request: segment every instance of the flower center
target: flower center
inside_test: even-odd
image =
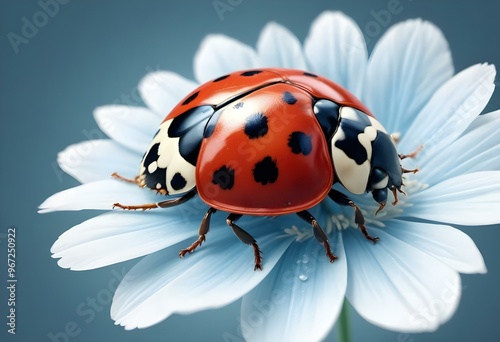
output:
[[[384,221],[394,218],[402,216],[406,208],[412,205],[411,200],[411,195],[428,188],[427,184],[422,183],[415,179],[408,176],[406,176],[404,190],[406,194],[398,194],[398,201],[396,205],[392,205],[395,199],[392,194],[390,194],[385,207],[375,215],[379,206],[373,199],[369,193],[361,195],[352,196],[351,198],[357,205],[360,209],[365,219],[365,225],[369,230],[369,226],[381,228],[385,227]],[[335,230],[339,231],[350,228],[358,229],[358,225],[354,222],[354,209],[350,207],[341,206],[326,198],[315,209],[314,215],[327,235],[331,235]],[[293,225],[284,229],[285,234],[294,237],[296,241],[301,242],[313,237],[313,232],[310,226],[306,224]]]

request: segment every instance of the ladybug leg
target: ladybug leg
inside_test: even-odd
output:
[[[205,240],[205,235],[209,232],[211,215],[217,211],[217,210],[211,207],[210,207],[203,218],[199,229],[199,238],[188,247],[184,249],[182,249],[179,253],[179,257],[183,258],[185,254],[194,252],[199,245],[200,247]]]
[[[122,176],[116,172],[113,172],[111,176],[116,179],[126,182],[135,184],[139,184],[139,176],[134,177],[133,179]]]
[[[400,154],[398,155],[401,160],[403,160],[407,158],[415,158],[423,148],[423,145],[419,145],[416,150],[409,154]]]
[[[332,253],[328,238],[326,234],[315,218],[306,210],[296,213],[299,217],[307,222],[312,225],[314,235],[318,242],[322,244],[325,250],[326,254],[332,264],[337,257]]]
[[[374,243],[375,243],[380,239],[377,237],[372,237],[367,231],[365,225],[365,221],[364,217],[359,208],[356,204],[345,195],[338,191],[331,189],[329,193],[329,197],[336,203],[343,206],[350,206],[354,208],[355,212],[355,222],[358,226],[366,238]]]
[[[136,210],[140,209],[144,210],[160,208],[166,208],[178,205],[184,203],[196,195],[197,191],[195,187],[182,196],[171,200],[161,201],[162,202],[144,204],[138,205],[125,205],[118,203],[113,203],[113,208],[117,207],[126,210]]]
[[[237,220],[243,216],[240,214],[232,214],[227,217],[226,222],[232,229],[235,234],[243,243],[248,245],[252,245],[254,251],[254,255],[255,261],[254,271],[258,269],[262,271],[262,263],[261,252],[254,238],[250,234],[234,223]]]

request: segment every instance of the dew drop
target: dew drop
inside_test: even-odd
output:
[[[304,254],[302,257],[301,263],[302,262],[303,264],[307,264],[309,262],[309,258],[307,254]]]
[[[309,277],[304,274],[301,274],[298,276],[299,280],[300,280],[304,282],[304,280],[305,282],[308,278]]]

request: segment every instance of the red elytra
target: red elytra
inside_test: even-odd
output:
[[[367,184],[366,191],[371,191],[382,209],[385,205],[388,188],[396,195],[396,190],[401,191],[401,175],[403,170],[397,161],[408,156],[398,155],[390,137],[367,109],[354,95],[339,85],[323,77],[299,70],[269,68],[234,72],[205,83],[186,96],[166,117],[143,158],[139,176],[129,181],[142,187],[146,186],[163,194],[180,194],[178,198],[140,205],[124,205],[116,202],[114,206],[129,210],[163,208],[175,206],[187,201],[197,194],[210,207],[200,223],[198,239],[179,253],[180,257],[192,252],[204,242],[209,229],[211,215],[219,209],[229,213],[226,222],[241,241],[254,247],[255,269],[262,269],[260,250],[254,238],[235,223],[242,215],[273,216],[294,213],[311,225],[316,239],[322,244],[330,262],[335,261],[327,236],[317,221],[307,210],[322,201],[327,195],[337,204],[354,208],[357,225],[368,240],[375,242],[379,239],[368,234],[361,211],[347,196],[331,188],[334,181],[343,183],[333,175],[353,177]],[[335,169],[332,150],[342,151],[338,160],[343,167]],[[372,147],[366,143],[366,138],[377,146],[376,157],[371,161]],[[362,164],[374,162],[371,168],[360,168],[356,159],[362,156]],[[365,146],[357,138],[366,128],[369,134],[363,138]],[[345,120],[340,118],[340,108],[346,108]],[[349,167],[355,167],[355,172],[347,171]],[[334,143],[341,138],[340,146]]]
[[[355,96],[339,85],[323,77],[297,70],[272,68],[236,72],[205,83],[185,97],[166,117],[165,121],[175,118],[192,108],[204,105],[209,105],[224,109],[211,136],[203,140],[196,165],[196,186],[201,199],[213,208],[237,214],[266,215],[279,215],[299,212],[312,207],[324,199],[330,190],[333,182],[333,167],[326,140],[313,112],[313,97],[330,99],[340,105],[352,107],[371,115],[369,111]],[[268,120],[268,133],[259,139],[249,139],[242,131],[249,113],[265,113]],[[275,181],[264,184],[255,182],[252,172],[256,163],[265,159],[269,157],[277,164],[278,176]],[[291,153],[286,144],[290,133],[295,131],[301,131],[311,138],[312,151],[307,155]],[[223,189],[213,182],[214,171],[225,165],[232,170],[237,181],[230,189]],[[297,102],[292,106],[280,100],[283,92],[292,92]],[[238,107],[237,103],[243,103],[245,107]]]
[[[371,116],[373,116],[366,106],[350,92],[338,84],[322,76],[294,69],[278,68],[264,68],[251,70],[234,72],[217,78],[202,85],[194,90],[179,102],[166,117],[164,121],[175,118],[190,109],[202,105],[213,105],[218,106],[226,102],[232,98],[240,94],[250,92],[254,89],[263,87],[267,84],[277,83],[280,82],[292,85],[303,89],[316,98],[323,98],[330,99],[338,104],[355,108]],[[243,73],[259,72],[249,77],[242,76]]]

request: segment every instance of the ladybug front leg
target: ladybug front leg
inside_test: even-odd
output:
[[[365,221],[364,217],[359,208],[356,204],[345,195],[338,191],[331,189],[329,193],[329,197],[336,203],[343,206],[350,206],[354,208],[355,212],[355,222],[358,226],[366,238],[374,243],[380,239],[377,237],[372,237],[367,231],[365,225]]]
[[[199,236],[197,240],[188,247],[184,249],[182,249],[179,253],[179,257],[183,258],[185,254],[194,252],[196,248],[202,244],[205,240],[205,235],[209,232],[211,215],[217,211],[216,209],[211,207],[208,210],[201,222],[199,230]]]
[[[135,184],[139,184],[139,176],[135,176],[133,179],[122,176],[116,172],[113,172],[111,176],[116,179],[126,182]]]
[[[171,200],[168,200],[155,203],[150,203],[138,205],[124,205],[120,203],[114,203],[113,208],[117,207],[126,210],[136,210],[140,209],[144,210],[160,208],[166,208],[178,205],[184,203],[196,195],[197,191],[195,187],[182,196]]]
[[[337,257],[332,253],[328,238],[326,234],[317,221],[308,211],[304,210],[296,213],[299,217],[307,222],[312,225],[314,235],[318,242],[322,243],[325,250],[326,254],[332,264]]]
[[[226,222],[232,229],[235,234],[243,243],[248,245],[252,245],[254,252],[255,262],[254,271],[258,269],[262,271],[262,263],[261,252],[254,238],[250,234],[234,223],[243,216],[240,214],[231,214],[227,217]]]
[[[419,145],[416,149],[416,150],[409,154],[398,154],[398,155],[401,161],[407,158],[416,158],[416,157],[420,152],[423,148],[423,145]]]

